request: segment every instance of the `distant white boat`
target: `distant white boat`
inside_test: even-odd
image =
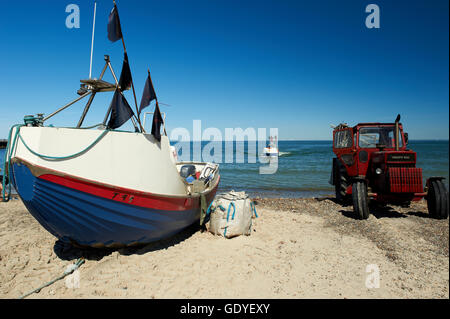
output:
[[[267,156],[274,157],[278,157],[279,155],[279,151],[276,145],[277,136],[276,138],[275,136],[275,141],[274,143],[274,139],[271,135],[270,137],[270,142],[268,146],[263,149],[263,154]]]
[[[264,148],[264,154],[267,156],[272,156],[277,157],[279,156],[279,152],[277,148],[275,147],[267,146],[269,147]]]

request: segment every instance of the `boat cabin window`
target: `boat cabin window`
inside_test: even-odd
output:
[[[347,130],[337,131],[334,136],[334,147],[337,148],[349,148],[353,146],[353,137],[352,130],[350,129],[345,129]]]
[[[391,148],[395,147],[395,126],[390,127],[364,127],[360,128],[359,133],[359,147],[364,148],[373,148],[382,147]],[[399,134],[400,141],[399,142],[399,147],[403,146],[402,134]]]

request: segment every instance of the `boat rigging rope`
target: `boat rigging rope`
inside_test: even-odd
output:
[[[85,152],[91,148],[108,133],[108,130],[104,130],[100,135],[95,141],[90,144],[84,149],[76,153],[69,155],[56,157],[58,156],[52,156],[40,154],[34,151],[28,146],[19,132],[16,133],[23,144],[32,154],[47,160],[60,160],[72,158],[77,156]]]
[[[17,138],[21,139],[20,140],[27,149],[30,152],[34,155],[46,160],[63,160],[72,158],[77,156],[89,150],[103,138],[110,130],[106,129],[91,143],[87,147],[80,151],[76,153],[64,156],[56,156],[44,155],[37,152],[31,149],[26,143],[20,133],[20,128],[25,125],[21,124],[17,124],[12,126],[9,133],[4,164],[4,176],[2,180],[2,201],[6,202],[10,200],[11,188],[11,178],[9,178],[10,182],[8,184],[8,191],[6,195],[6,177],[10,175],[10,161],[17,142]],[[16,127],[16,130],[13,139],[12,136],[12,132]]]
[[[38,293],[44,288],[51,285],[57,281],[58,281],[73,273],[76,270],[85,262],[84,258],[80,258],[75,262],[77,263],[70,265],[73,267],[68,268],[62,275],[44,284],[30,292],[25,294],[18,298],[19,299],[23,299],[30,295],[34,293]]]

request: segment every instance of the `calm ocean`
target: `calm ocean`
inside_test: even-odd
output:
[[[244,153],[245,163],[225,163],[225,144],[222,149],[222,161],[220,165],[221,179],[219,192],[233,189],[239,191],[245,191],[253,196],[276,197],[309,197],[334,193],[332,186],[328,184],[333,154],[331,141],[279,141],[279,147],[280,155],[277,172],[270,175],[259,174],[259,168],[268,164],[256,163],[248,163],[248,155],[254,151],[248,149],[246,142],[244,146]],[[446,176],[446,184],[448,189],[449,167],[449,141],[410,141],[409,148],[418,152],[418,166],[423,168],[424,179],[430,176]],[[2,169],[5,150],[0,150],[1,167]],[[239,151],[234,143],[233,149],[234,159]],[[180,154],[180,160],[189,160],[186,155]],[[192,156],[192,142],[190,146]],[[203,142],[202,147],[207,144]]]

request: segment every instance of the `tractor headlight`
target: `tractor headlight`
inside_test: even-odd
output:
[[[375,171],[376,174],[379,175],[383,173],[381,172],[383,172],[381,168],[377,168]]]

